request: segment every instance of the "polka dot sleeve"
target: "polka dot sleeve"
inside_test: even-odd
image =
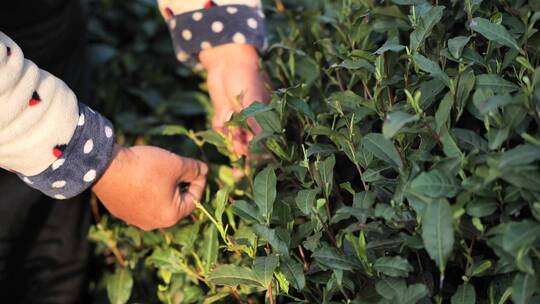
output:
[[[259,8],[246,5],[237,4],[231,5],[220,5],[216,4],[212,1],[207,1],[202,9],[179,14],[175,14],[171,8],[164,8],[164,16],[170,29],[173,43],[178,60],[193,67],[198,67],[198,53],[202,50],[225,44],[233,43],[240,44],[249,44],[253,45],[261,52],[267,47],[266,34],[266,27],[263,13]]]
[[[64,199],[73,197],[81,193],[92,186],[99,178],[108,166],[112,157],[114,145],[114,132],[111,122],[85,105],[80,103],[79,106],[79,116],[77,126],[74,134],[68,144],[64,145],[58,145],[54,147],[53,153],[57,159],[43,172],[38,175],[31,177],[19,174],[20,178],[30,186],[40,191],[49,196],[59,199]]]
[[[50,196],[60,199],[73,197],[91,186],[99,177],[108,165],[112,156],[113,144],[113,130],[109,121],[83,104],[78,103],[77,98],[73,92],[64,82],[38,67],[32,62],[24,58],[23,52],[16,43],[0,31],[0,167],[16,173],[30,186],[37,189]]]

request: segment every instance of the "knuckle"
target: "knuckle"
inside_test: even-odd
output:
[[[208,166],[207,164],[203,162],[199,162],[199,175],[201,175],[206,176],[208,173]]]

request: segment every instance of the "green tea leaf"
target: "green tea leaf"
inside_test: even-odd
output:
[[[441,130],[444,125],[450,120],[450,116],[452,108],[454,104],[454,99],[451,93],[447,93],[442,100],[439,106],[435,115],[436,129],[436,130],[439,134]]]
[[[496,201],[488,199],[477,199],[467,203],[466,211],[467,213],[468,214],[474,217],[484,217],[490,215],[496,211],[498,207],[498,205]]]
[[[514,278],[512,285],[512,299],[515,304],[527,304],[531,303],[530,300],[536,289],[536,276],[522,273],[518,273]]]
[[[275,271],[279,264],[279,258],[274,255],[272,256],[260,257],[256,257],[254,261],[253,268],[255,275],[258,279],[259,283],[263,286],[268,287],[272,281],[273,275]]]
[[[497,95],[489,97],[485,99],[479,101],[481,102],[476,102],[475,105],[483,116],[495,110],[500,107],[503,107],[514,102],[513,98],[509,95]]]
[[[455,196],[459,190],[459,186],[456,179],[447,173],[440,170],[433,170],[429,172],[423,172],[417,177],[413,180],[410,186],[413,191],[424,195],[433,198],[437,198],[446,197],[450,198]]]
[[[397,302],[403,304],[414,304],[418,303],[421,299],[429,295],[429,291],[425,285],[423,284],[413,284],[408,287],[403,295],[398,297]],[[400,301],[399,297],[403,297]]]
[[[320,188],[323,189],[325,194],[329,196],[331,194],[333,187],[334,177],[333,179],[334,173],[334,168],[336,161],[335,156],[331,154],[331,156],[327,158],[323,161],[318,164],[315,179]]]
[[[452,223],[453,214],[450,205],[446,199],[440,199],[427,205],[424,216],[424,221],[422,224],[422,238],[429,256],[434,260],[439,267],[442,274],[446,266],[446,263],[453,250],[454,240],[454,231]]]
[[[240,114],[241,115],[243,120],[247,119],[249,117],[254,117],[257,115],[271,111],[272,111],[272,107],[263,103],[259,102],[255,102],[246,108],[241,111]]]
[[[255,222],[259,222],[259,212],[254,204],[251,204],[247,202],[242,200],[237,200],[239,201],[235,201],[233,205],[232,203],[231,209],[233,213],[241,217],[241,218],[249,223]]]
[[[419,68],[425,72],[429,73],[433,77],[437,78],[443,82],[449,87],[451,86],[449,77],[448,76],[445,72],[441,70],[440,66],[436,63],[427,58],[422,55],[416,53],[413,57],[415,62]]]
[[[284,256],[289,256],[289,247],[290,239],[286,240],[281,237],[282,235],[277,233],[275,229],[271,229],[262,225],[257,224],[253,226],[253,227],[258,236],[263,238],[268,241],[273,248],[279,253]]]
[[[511,82],[506,80],[499,76],[494,74],[484,74],[476,76],[476,89],[488,89],[492,91],[497,94],[504,94],[511,93],[519,89],[517,85]]]
[[[311,189],[309,190],[303,190],[299,191],[296,197],[295,201],[297,206],[304,215],[308,215],[311,214],[312,210],[315,206],[315,204],[316,198],[320,191],[317,189]]]
[[[473,131],[466,129],[454,128],[452,131],[458,141],[458,144],[461,149],[468,151],[478,150],[484,152],[488,152],[488,144],[486,140]]]
[[[471,93],[475,87],[476,83],[476,77],[474,72],[471,68],[463,73],[459,77],[459,82],[457,85],[457,89],[455,99],[456,97],[456,106],[459,112],[461,113],[467,105],[470,97]]]
[[[217,229],[215,225],[208,225],[204,232],[204,237],[202,247],[201,249],[202,253],[202,259],[204,262],[204,267],[206,272],[208,272],[213,268],[217,261],[218,257],[219,244],[218,237],[218,233]]]
[[[517,42],[507,30],[504,26],[490,22],[489,20],[483,18],[477,17],[472,20],[470,24],[471,29],[479,33],[489,40],[494,41],[505,46],[507,46],[516,50],[519,50],[520,48]]]
[[[498,168],[502,169],[505,168],[510,168],[516,166],[523,165],[527,165],[540,159],[540,147],[532,145],[524,144],[525,145],[520,145],[510,150],[503,153],[498,163]]]
[[[400,52],[404,50],[406,46],[404,46],[399,43],[399,39],[396,37],[392,37],[387,40],[376,52],[375,50],[375,54],[380,55],[384,54],[384,53],[389,51],[392,52]]]
[[[456,292],[452,297],[451,300],[451,304],[475,304],[476,302],[476,293],[473,285],[466,283],[459,286]]]
[[[176,250],[170,249],[165,249],[157,248],[147,260],[151,264],[158,268],[162,268],[172,273],[183,273],[184,269],[180,262],[182,256]]]
[[[540,239],[540,225],[530,220],[526,220],[519,222],[514,222],[506,224],[503,236],[503,247],[506,252],[513,254],[517,254],[518,250],[523,247],[532,246]]]
[[[175,125],[166,125],[157,128],[151,129],[148,133],[148,134],[153,135],[163,135],[167,136],[182,135],[186,135],[186,136],[190,134],[189,130],[184,127],[185,126]]]
[[[422,82],[420,85],[421,98],[420,99],[420,107],[423,109],[430,107],[436,99],[438,94],[440,94],[445,88],[445,83],[437,78],[430,79],[432,80]]]
[[[407,287],[404,279],[399,279],[388,277],[383,276],[381,280],[376,283],[376,289],[379,295],[388,300],[396,299],[401,297],[405,292]]]
[[[107,292],[110,303],[115,304],[124,304],[128,302],[131,296],[133,285],[133,280],[132,275],[129,269],[123,268],[117,268],[115,273],[107,278]]]
[[[400,169],[403,167],[403,163],[397,150],[392,142],[386,138],[382,134],[376,133],[370,133],[364,137],[362,142],[364,147],[372,153],[375,157],[380,159]]]
[[[270,217],[272,213],[274,203],[277,195],[276,190],[277,180],[274,169],[272,167],[268,167],[263,170],[255,177],[254,184],[254,196],[255,202],[259,209],[261,216],[269,222]]]
[[[292,285],[296,290],[300,291],[304,289],[306,283],[305,281],[305,277],[302,265],[292,259],[288,259],[281,263],[280,264],[280,271],[285,275],[287,279]]]
[[[376,260],[374,264],[375,269],[380,272],[386,275],[393,277],[407,277],[408,273],[413,271],[412,265],[405,259],[399,256],[393,257],[382,257]]]
[[[323,247],[323,248],[313,253],[312,257],[319,263],[330,269],[347,270],[352,270],[358,268],[358,264],[354,260],[339,253],[335,248],[327,247]]]
[[[536,170],[527,169],[522,167],[517,167],[510,170],[504,170],[502,175],[501,173],[501,178],[513,185],[517,187],[534,191],[540,191],[540,171]]]
[[[247,268],[234,265],[222,265],[217,268],[209,274],[208,279],[209,282],[216,285],[225,285],[235,287],[241,285],[263,287],[259,282],[259,280],[255,274],[252,270]]]
[[[418,116],[399,111],[388,114],[383,125],[383,135],[388,139],[392,138],[399,130],[407,124],[418,120]]]
[[[470,36],[458,36],[448,40],[448,48],[453,57],[457,59],[461,58],[461,56],[463,49],[467,44],[470,40]]]
[[[413,51],[416,51],[431,34],[433,28],[442,18],[445,7],[441,6],[434,7],[428,12],[421,17],[415,30],[411,33],[410,38],[410,46]]]
[[[229,195],[229,190],[226,188],[224,188],[219,190],[216,194],[215,201],[214,199],[215,207],[215,218],[220,222],[226,207]]]
[[[353,198],[353,208],[365,209],[369,209],[372,208],[376,198],[375,193],[371,192],[360,192],[355,194]]]

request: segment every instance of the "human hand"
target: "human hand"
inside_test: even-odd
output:
[[[215,108],[215,112],[212,122],[213,129],[226,135],[232,140],[233,148],[236,155],[251,158],[248,146],[253,136],[262,132],[261,128],[253,118],[248,119],[247,123],[251,131],[237,128],[231,129],[227,128],[226,124],[235,112],[239,112],[257,101],[262,102],[268,102],[270,96],[265,75],[259,68],[259,57],[256,50],[253,46],[245,44],[227,44],[202,51],[199,56],[200,61],[208,72],[208,86],[210,97]]]
[[[180,157],[168,151],[156,147],[146,146],[139,146],[128,148],[116,146],[113,160],[103,175],[93,188],[94,192],[112,214],[121,219],[144,230],[149,230],[174,226],[178,221],[192,213],[195,207],[195,202],[201,199],[205,187],[208,168],[205,163],[192,159]],[[180,183],[190,183],[187,191],[181,194]]]

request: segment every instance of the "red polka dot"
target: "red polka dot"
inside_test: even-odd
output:
[[[204,6],[204,9],[211,9],[209,8],[213,7],[217,5],[212,1],[207,1]]]
[[[167,20],[171,19],[174,15],[173,10],[168,7],[164,9],[164,15]]]
[[[34,92],[31,99],[30,98],[29,105],[32,106],[38,105],[41,101],[41,99],[37,92]]]
[[[53,154],[56,158],[60,158],[62,156],[64,151],[66,147],[66,145],[58,145],[53,148]]]

